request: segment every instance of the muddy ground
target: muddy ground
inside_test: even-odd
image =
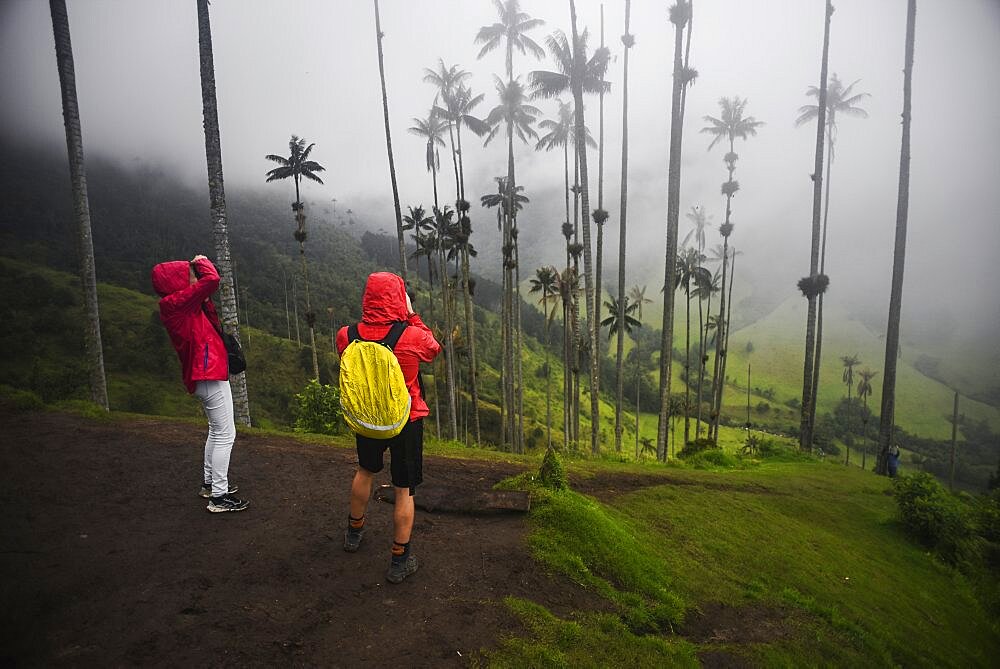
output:
[[[469,515],[418,511],[412,544],[422,567],[399,586],[385,581],[391,542],[391,506],[373,502],[369,509],[369,531],[358,554],[345,553],[341,546],[349,484],[356,462],[353,450],[303,443],[290,438],[241,433],[234,447],[230,475],[252,506],[243,513],[209,514],[198,494],[205,429],[199,425],[159,420],[91,421],[60,413],[0,413],[4,445],[0,450],[0,504],[4,528],[0,537],[0,665],[310,665],[351,667],[391,662],[403,666],[465,666],[481,649],[495,647],[502,635],[522,631],[500,601],[507,595],[529,598],[561,614],[602,604],[568,580],[543,574],[524,546],[525,518],[519,514]],[[425,479],[482,490],[518,470],[509,465],[427,457]]]
[[[406,667],[467,666],[507,636],[526,632],[501,601],[508,595],[532,600],[565,617],[574,611],[609,610],[610,604],[561,576],[546,574],[527,552],[525,514],[504,512],[450,513],[418,510],[412,539],[420,570],[398,586],[384,580],[391,542],[392,506],[372,500],[366,537],[359,553],[342,551],[349,485],[356,466],[355,451],[258,433],[238,435],[229,474],[251,506],[243,513],[209,514],[199,493],[205,426],[157,418],[92,420],[57,412],[16,412],[0,402],[0,666],[303,666],[352,667],[391,664]],[[707,667],[749,666],[735,647],[789,637],[788,610],[707,604],[691,609],[679,634],[702,646],[697,656]],[[425,488],[447,486],[483,491],[521,469],[509,463],[426,457]],[[649,485],[692,485],[670,476],[604,472],[572,479],[573,488],[603,500]],[[389,483],[387,467],[375,483]]]

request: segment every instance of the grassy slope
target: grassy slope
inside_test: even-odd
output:
[[[746,343],[752,342],[754,350],[749,356],[752,367],[752,387],[774,387],[778,403],[801,395],[802,361],[801,324],[805,322],[805,300],[790,298],[765,318],[730,335],[731,356],[727,368],[727,375],[740,380],[740,385],[745,386],[747,360]],[[923,375],[912,366],[921,353],[903,344],[903,358],[897,364],[896,422],[904,428],[919,435],[939,439],[949,439],[951,426],[944,418],[952,413],[953,391],[943,384]],[[838,310],[828,309],[824,321],[824,354],[820,376],[819,411],[830,411],[846,394],[846,387],[842,382],[843,367],[839,357],[856,353],[861,361],[860,369],[866,367],[881,372],[885,342],[859,322],[848,319]],[[961,411],[971,418],[988,420],[995,429],[1000,429],[1000,410],[970,399],[963,399]],[[874,379],[869,405],[877,414],[881,400],[881,373]],[[732,402],[734,412],[741,398],[729,391],[727,403]]]
[[[534,530],[530,540],[541,562],[617,602],[622,619],[580,613],[562,621],[526,602],[511,602],[511,607],[526,623],[527,635],[509,641],[488,660],[496,666],[584,666],[689,664],[698,653],[721,651],[771,666],[834,665],[845,666],[988,666],[1000,651],[1000,634],[983,613],[965,581],[904,538],[895,519],[895,502],[886,494],[887,482],[868,473],[813,461],[766,463],[729,471],[670,470],[671,476],[686,484],[649,487],[618,497],[608,506],[571,493],[559,493],[533,513]],[[712,611],[713,603],[726,603],[752,619],[764,613],[768,620],[748,622],[782,629],[771,639],[758,631],[752,641],[707,642],[699,646],[643,628],[662,593],[683,599],[689,608]],[[653,465],[628,465],[615,468],[648,473],[659,469]],[[609,465],[590,461],[582,465],[590,474],[609,469]]]

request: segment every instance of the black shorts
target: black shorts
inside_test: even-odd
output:
[[[390,468],[392,484],[397,487],[413,489],[422,482],[422,461],[423,429],[422,418],[409,422],[397,436],[389,439],[377,439],[356,435],[357,452],[359,464],[365,470],[376,474],[384,469],[384,454],[387,447],[390,452]]]

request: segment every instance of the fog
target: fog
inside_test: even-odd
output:
[[[266,189],[292,201],[291,183],[264,184],[267,153],[286,154],[292,132],[317,143],[312,157],[325,166],[324,183],[303,186],[313,225],[330,223],[321,210],[335,198],[339,212],[351,207],[361,224],[391,232],[393,222],[371,2],[214,0],[211,9],[224,167],[231,198],[245,188]],[[690,58],[700,75],[687,96],[681,211],[703,205],[719,224],[725,215],[719,186],[726,176],[720,144],[709,153],[702,116],[717,115],[720,96],[748,97],[747,113],[766,123],[757,136],[737,144],[740,191],[733,202],[733,244],[743,252],[739,279],[773,301],[796,294],[795,282],[808,273],[815,126],[793,126],[807,87],[819,83],[823,0],[697,1]],[[996,66],[1000,61],[1000,4],[993,0],[919,0],[913,92],[912,161],[904,316],[911,327],[937,335],[993,332],[1000,324],[996,254],[1000,246],[1000,225],[992,191],[1000,181],[999,141],[990,124],[1000,120]],[[206,187],[195,2],[68,0],[86,154],[162,165],[198,188]],[[838,0],[832,23],[829,70],[872,96],[862,103],[870,118],[841,118],[832,181],[827,271],[831,278],[828,305],[885,312],[888,303],[898,183],[905,1]],[[385,0],[381,2],[388,95],[401,205],[432,204],[430,175],[425,170],[423,140],[406,132],[413,116],[425,116],[435,93],[421,75],[440,58],[473,72],[472,89],[488,94],[476,112],[483,117],[496,102],[491,74],[504,70],[502,49],[477,60],[476,30],[495,21],[493,4],[484,0]],[[667,19],[668,2],[634,1],[631,27],[637,43],[630,55],[630,149],[627,283],[662,283],[673,30]],[[0,119],[4,135],[64,148],[61,109],[48,5],[36,0],[5,0],[0,11]],[[522,275],[562,259],[562,154],[516,145],[518,180],[532,200],[521,217]],[[607,287],[616,283],[620,164],[623,1],[605,3],[606,40],[614,57],[607,77],[613,87],[605,102],[605,183]],[[505,141],[498,140],[484,151],[468,132],[464,137],[467,187],[480,254],[475,271],[498,273],[495,214],[479,208],[477,196],[495,191],[492,177],[506,172]],[[538,42],[556,28],[569,32],[568,2],[523,0],[523,10],[547,23],[530,35]],[[599,2],[579,0],[580,22],[591,30],[591,47],[599,44]],[[442,150],[439,186],[442,203],[453,199],[454,185],[448,153]],[[515,52],[515,74],[553,67]],[[587,99],[588,126],[598,135],[597,97]],[[591,201],[596,207],[597,151],[591,153]],[[555,114],[555,102],[538,101],[546,117]],[[713,227],[708,245],[722,241]]]

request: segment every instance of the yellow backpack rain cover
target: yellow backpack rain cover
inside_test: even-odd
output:
[[[356,434],[375,439],[389,439],[399,434],[405,426],[409,418],[411,399],[402,371],[393,350],[408,323],[398,322],[393,324],[387,336],[379,341],[363,340],[359,334],[356,324],[348,328],[348,344],[340,360],[339,384],[342,413],[347,424]]]

